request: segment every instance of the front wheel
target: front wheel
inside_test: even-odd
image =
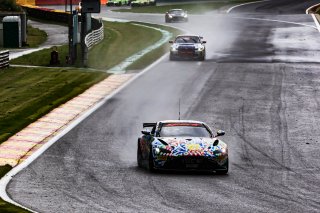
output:
[[[171,54],[170,53],[169,60],[172,61],[175,59],[173,55]]]
[[[150,147],[149,158],[149,171],[151,172],[155,172],[154,163],[154,161],[152,153],[152,147]]]
[[[142,154],[139,141],[138,140],[137,154],[137,161],[138,167],[142,168]]]

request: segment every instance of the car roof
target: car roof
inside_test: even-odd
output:
[[[192,123],[205,124],[204,122],[192,120],[161,120],[163,121],[158,121],[159,124],[160,122],[163,123]]]
[[[168,11],[183,11],[183,9],[171,9]]]

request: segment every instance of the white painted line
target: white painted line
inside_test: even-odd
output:
[[[156,61],[122,85],[95,105],[74,121],[70,123],[67,127],[51,139],[28,158],[18,165],[9,171],[4,177],[0,179],[0,197],[7,202],[25,209],[29,211],[36,212],[25,207],[11,199],[6,192],[6,188],[9,183],[13,177],[28,166],[47,150],[47,149],[62,137],[70,131],[104,104],[111,98],[130,84],[142,75],[151,70],[151,68],[161,62],[164,58],[168,57],[168,52]]]
[[[269,1],[271,0],[259,0],[261,1],[256,1],[252,2],[244,3],[237,5],[233,6],[226,11],[227,14],[231,12],[233,9],[243,6],[253,4],[264,2]]]
[[[239,17],[233,17],[236,19],[254,20],[264,21],[275,22],[290,24],[297,25],[301,26],[308,27],[316,29],[318,28],[312,25],[305,24],[294,22],[286,21],[271,19],[255,18]]]

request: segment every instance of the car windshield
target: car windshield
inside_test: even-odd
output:
[[[200,43],[199,37],[195,36],[179,36],[181,37],[177,37],[175,41],[175,43]]]
[[[159,135],[161,137],[211,137],[211,133],[209,131],[203,124],[195,123],[165,123],[161,128]]]
[[[169,14],[180,15],[184,13],[182,10],[171,10],[170,9]]]

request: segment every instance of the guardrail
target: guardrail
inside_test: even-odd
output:
[[[101,27],[96,30],[94,30],[86,35],[85,39],[85,43],[88,49],[89,49],[102,40],[103,40],[104,36],[104,29],[103,22],[101,22]]]
[[[0,51],[0,69],[3,68],[8,67],[9,65],[9,50],[5,50],[7,51]]]

